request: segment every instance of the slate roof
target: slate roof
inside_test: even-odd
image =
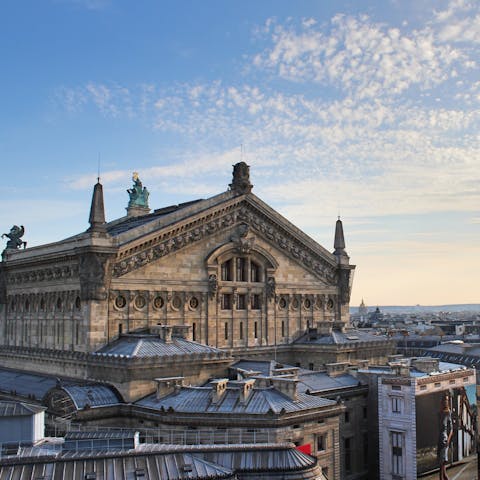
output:
[[[71,397],[74,402],[79,408],[83,408],[87,403],[91,406],[100,406],[115,403],[120,403],[118,397],[113,387],[98,383],[86,382],[65,378],[15,370],[0,368],[0,392],[11,394],[13,391],[17,395],[23,397],[29,397],[41,401],[50,390],[58,386],[59,380],[61,386]]]
[[[304,344],[327,345],[354,344],[362,342],[384,342],[390,339],[383,335],[375,335],[359,330],[345,332],[333,331],[328,335],[319,335],[313,336],[307,333],[292,343],[297,344]]]
[[[107,231],[111,236],[115,236],[148,223],[154,221],[167,214],[180,210],[203,200],[204,199],[199,199],[175,205],[173,205],[157,209],[152,213],[146,215],[131,217],[126,217],[106,224]]]
[[[0,478],[21,478],[25,480],[32,480],[40,478],[66,478],[74,480],[85,480],[89,474],[99,473],[103,480],[117,480],[137,478],[143,478],[151,480],[165,480],[238,479],[236,472],[250,475],[255,474],[255,478],[271,478],[270,471],[286,480],[325,480],[318,467],[316,459],[299,451],[291,444],[264,444],[220,445],[178,446],[154,444],[144,444],[135,450],[121,451],[70,452],[48,454],[46,450],[41,450],[48,456],[40,457],[35,455],[32,449],[28,450],[33,457],[13,457],[0,459]]]
[[[128,357],[141,357],[164,356],[199,354],[218,354],[225,357],[225,352],[219,349],[195,342],[186,340],[182,338],[173,336],[171,343],[167,343],[156,335],[141,335],[127,334],[101,348],[95,353],[98,355],[120,355]]]
[[[158,452],[146,454],[140,454],[133,452],[120,452],[116,454],[112,453],[99,452],[98,454],[65,454],[58,458],[51,458],[43,459],[39,457],[27,459],[16,459],[16,464],[9,464],[5,462],[0,462],[0,478],[22,478],[22,480],[35,480],[41,478],[80,480],[101,478],[92,474],[96,472],[100,473],[103,480],[116,480],[140,478],[152,480],[171,480],[190,479],[194,480],[235,479],[235,474],[229,469],[183,452],[167,453]]]
[[[355,387],[360,384],[359,380],[351,375],[347,374],[340,375],[333,377],[329,376],[326,372],[312,372],[308,373],[301,373],[298,378],[299,379],[298,390],[302,392],[310,391],[311,392],[329,392],[329,391],[342,389],[350,387]]]
[[[273,387],[265,388],[253,388],[246,403],[241,401],[239,388],[227,387],[219,403],[212,403],[211,399],[212,393],[212,387],[183,387],[179,392],[168,395],[160,399],[156,399],[156,393],[135,402],[136,405],[158,410],[167,410],[171,408],[176,412],[183,413],[211,413],[234,414],[264,415],[270,412],[278,414],[282,412],[295,412],[325,407],[334,406],[337,402],[320,397],[308,395],[304,393],[298,393],[298,400],[294,401]]]
[[[22,402],[8,401],[0,401],[0,417],[25,416],[30,416],[45,410],[45,407],[43,407],[36,405],[27,404]]]
[[[117,404],[121,402],[121,400],[117,395],[113,388],[112,388],[107,385],[97,385],[68,385],[63,387],[63,390],[69,394],[78,410],[82,409],[87,405],[94,407]]]

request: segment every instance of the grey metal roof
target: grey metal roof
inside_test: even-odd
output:
[[[42,406],[27,404],[22,402],[8,401],[0,401],[0,417],[23,416],[28,416],[44,411],[46,407],[40,407]]]
[[[8,461],[0,461],[0,479],[18,478],[23,480],[52,479],[84,480],[88,478],[100,480],[131,480],[135,479],[156,480],[168,480],[235,479],[236,475],[229,469],[188,453],[181,452],[169,453],[139,453],[133,451],[129,452],[119,452],[118,454],[101,452],[88,455],[70,455],[66,454],[56,458],[43,459],[38,457],[34,458],[17,458],[13,464]]]
[[[298,388],[300,392],[304,392],[308,391],[313,392],[329,391],[357,386],[360,384],[359,380],[351,375],[347,374],[331,377],[325,372],[311,372],[300,374],[298,378],[299,380]]]
[[[337,331],[333,331],[328,335],[319,335],[313,336],[307,333],[293,343],[308,344],[327,345],[350,344],[354,344],[362,342],[384,342],[390,339],[383,335],[376,335],[360,330],[355,330],[344,332]]]
[[[263,388],[253,388],[246,403],[241,401],[239,388],[227,387],[219,403],[211,403],[212,387],[183,387],[178,393],[174,393],[159,399],[153,394],[136,402],[136,405],[158,410],[166,410],[170,408],[177,412],[188,413],[211,413],[263,415],[269,413],[294,412],[336,405],[336,402],[321,397],[308,395],[304,393],[298,393],[298,400],[294,401],[273,387]]]
[[[158,209],[150,214],[134,217],[126,217],[123,219],[111,222],[106,224],[107,231],[111,236],[116,236],[124,232],[156,220],[162,216],[179,210],[201,201],[203,200],[201,199],[191,201]]]
[[[248,371],[259,372],[263,375],[270,376],[273,368],[275,368],[276,362],[272,360],[273,361],[249,360],[243,360],[243,359],[236,362],[232,365],[232,368],[236,368]]]
[[[96,384],[89,384],[85,385],[72,385],[64,386],[63,389],[72,399],[77,409],[82,409],[86,406],[95,407],[115,404],[120,403],[121,399],[117,395],[114,389],[106,385]]]
[[[225,352],[219,349],[178,337],[172,337],[171,343],[167,343],[157,335],[134,335],[130,334],[121,337],[113,342],[103,347],[95,353],[98,355],[122,355],[128,357],[140,357],[163,356],[198,354],[218,354],[225,357]]]
[[[56,377],[37,374],[15,370],[0,368],[0,391],[6,393],[11,393],[15,392],[17,395],[26,397],[34,395],[34,399],[41,400],[48,391],[56,385],[57,379]]]

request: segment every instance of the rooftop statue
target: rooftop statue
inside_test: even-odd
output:
[[[17,227],[19,226],[15,225],[10,229],[10,232],[2,234],[2,238],[6,237],[10,239],[7,242],[6,249],[18,249],[23,245],[24,249],[28,243],[20,239],[24,234],[25,231],[23,226]]]
[[[140,179],[137,172],[134,172],[132,177],[133,185],[131,189],[127,189],[130,199],[127,207],[141,207],[148,208],[148,201],[149,193],[146,187],[143,187]]]

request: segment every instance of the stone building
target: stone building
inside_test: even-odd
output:
[[[354,266],[350,265],[345,246],[342,222],[337,220],[333,254],[306,235],[252,193],[248,166],[242,162],[234,166],[233,180],[227,191],[213,197],[150,211],[148,207],[148,193],[136,174],[125,217],[105,223],[102,184],[95,184],[88,230],[59,242],[21,250],[16,248],[21,241],[9,241],[0,264],[0,344],[9,347],[7,363],[12,367],[21,362],[19,357],[15,359],[15,349],[32,357],[41,352],[56,350],[57,363],[62,364],[62,351],[66,359],[73,352],[95,352],[125,333],[162,326],[181,326],[189,340],[225,350],[236,356],[255,351],[270,358],[276,353],[288,356],[292,343],[311,329],[324,337],[336,332],[344,332],[349,326],[349,302]],[[392,349],[383,339],[369,351],[369,356],[387,358],[382,348]],[[326,362],[341,361],[330,356]]]

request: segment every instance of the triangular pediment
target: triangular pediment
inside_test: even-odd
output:
[[[216,197],[220,201],[213,203],[211,199],[196,203],[192,208],[173,215],[169,219],[167,215],[158,221],[130,230],[121,240],[125,242],[120,248],[113,269],[113,277],[119,277],[168,255],[187,248],[191,245],[204,240],[225,230],[231,230],[238,225],[247,225],[252,235],[258,236],[327,284],[335,284],[337,267],[336,257],[296,227],[253,194],[236,196],[228,192]]]

